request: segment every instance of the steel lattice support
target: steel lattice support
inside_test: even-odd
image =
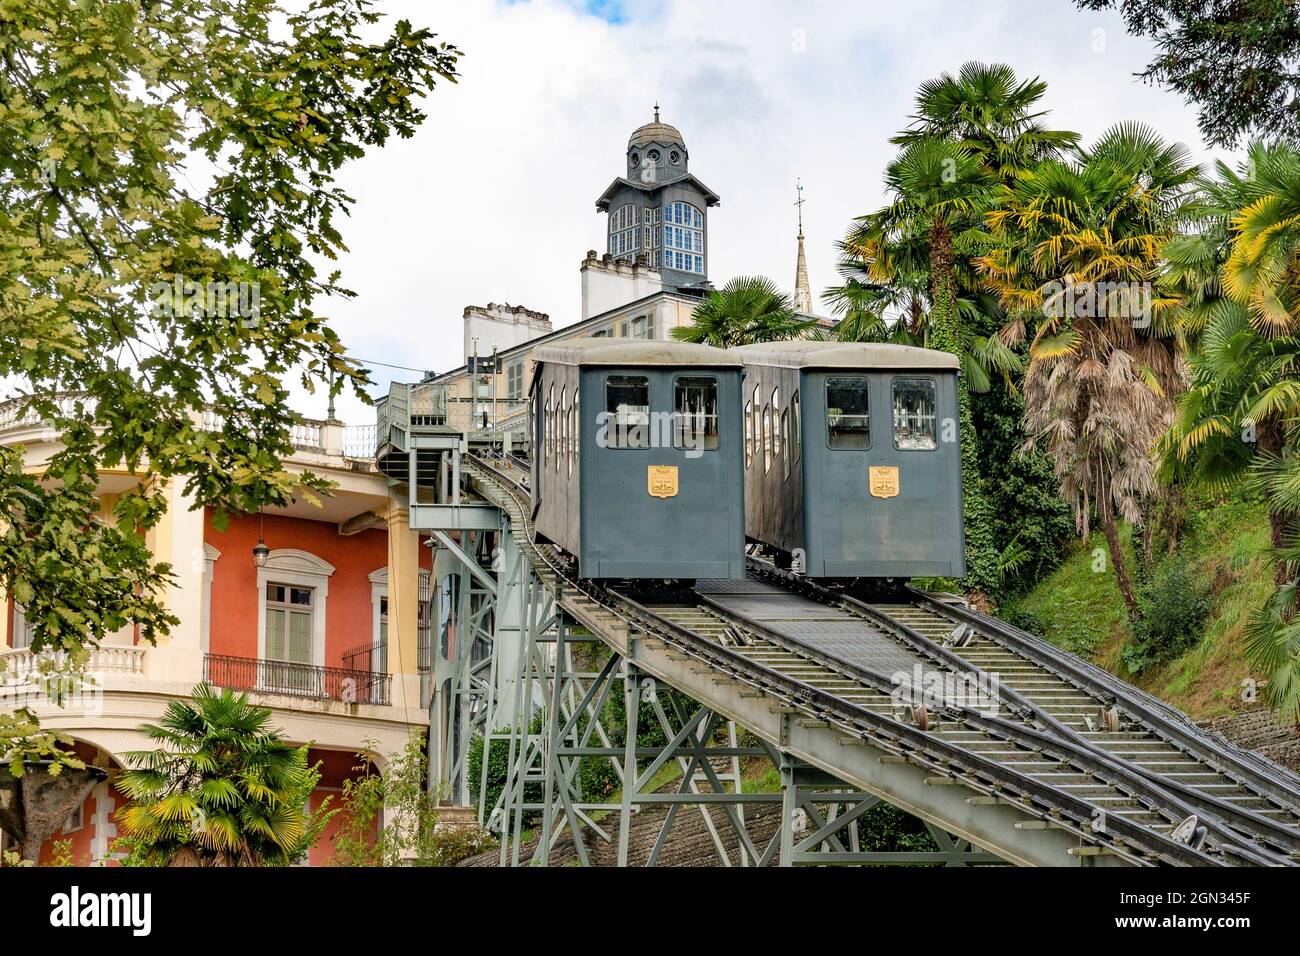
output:
[[[1000,859],[928,823],[923,824],[938,846],[938,850],[896,851],[866,851],[861,848],[860,820],[869,810],[884,802],[880,797],[849,787],[832,777],[782,755],[778,758],[781,771],[783,800],[781,865],[786,866],[819,865],[883,865],[936,864],[947,866],[965,866],[975,864],[1002,864]]]
[[[503,514],[496,529],[433,529],[429,544],[435,547],[434,644],[431,657],[430,774],[439,791],[461,805],[469,802],[468,757],[472,736],[479,733],[485,742],[478,783],[478,820],[500,834],[499,865],[548,865],[566,837],[578,862],[659,865],[674,827],[695,812],[719,865],[730,866],[932,863],[950,865],[996,862],[996,858],[932,827],[938,851],[887,853],[862,850],[858,822],[880,799],[794,761],[770,745],[738,747],[736,723],[723,714],[656,685],[656,679],[571,620],[535,573]],[[582,760],[608,760],[622,790],[617,804],[584,801],[581,784]],[[778,793],[743,793],[739,760],[767,756],[780,771],[782,787]],[[651,807],[666,808],[645,854],[632,840],[636,819]],[[624,744],[616,746],[604,720],[610,701],[621,693],[625,717]],[[488,805],[490,766],[502,747],[506,752],[506,775],[500,794]],[[654,729],[663,735],[662,746],[641,746],[637,738]],[[524,836],[529,829],[539,835],[535,848],[526,854]],[[746,819],[746,805],[772,809]],[[658,787],[668,777],[677,782],[669,791]]]

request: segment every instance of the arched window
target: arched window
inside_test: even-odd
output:
[[[771,405],[764,407],[762,414],[762,430],[764,474],[769,472],[772,464],[773,438],[772,430]]]
[[[329,580],[336,568],[313,554],[296,549],[276,549],[269,552],[265,565],[257,568],[258,610],[258,657],[270,664],[258,669],[265,672],[258,677],[259,688],[282,693],[305,693],[310,690],[311,675],[299,665],[323,666],[325,662],[326,606]]]
[[[679,201],[664,205],[662,226],[663,266],[679,271],[704,274],[703,214],[698,208],[688,203]]]
[[[800,396],[797,389],[792,398],[790,428],[788,439],[793,445],[791,456],[794,463],[799,461],[801,454],[802,438],[801,429]]]
[[[559,440],[558,451],[555,462],[555,467],[557,474],[561,472],[561,460],[567,456],[568,440],[567,430],[568,419],[567,390],[562,388],[560,402],[557,407],[558,421],[558,432]]]
[[[772,417],[772,451],[774,458],[782,456],[782,425],[780,399],[780,389],[778,387],[773,389],[771,397]]]
[[[553,382],[549,387],[546,408],[546,429],[547,433],[544,448],[544,463],[549,463],[555,453],[555,391]]]
[[[754,432],[752,418],[752,402],[747,402],[744,411],[744,445],[745,467],[747,469],[751,467],[753,456]]]
[[[572,405],[570,411],[570,423],[569,430],[570,434],[571,450],[568,462],[568,477],[572,477],[579,450],[579,437],[578,428],[580,421],[578,410],[578,392],[575,388]]]
[[[639,248],[640,231],[639,206],[632,204],[625,204],[610,214],[609,225],[609,253],[616,256],[634,252]]]

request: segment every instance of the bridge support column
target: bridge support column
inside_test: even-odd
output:
[[[772,756],[781,769],[783,803],[780,865],[898,865],[935,864],[947,866],[964,866],[974,864],[999,864],[1004,861],[928,823],[924,824],[937,846],[937,850],[865,850],[862,845],[860,823],[868,812],[883,802],[880,797],[852,787],[823,772],[781,754]]]

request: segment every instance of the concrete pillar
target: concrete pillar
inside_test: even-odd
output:
[[[158,636],[158,652],[149,654],[146,673],[150,679],[190,683],[202,681],[202,614],[204,583],[203,508],[194,508],[194,498],[183,493],[181,482],[169,481],[164,488],[167,504],[167,511],[152,532],[152,552],[156,560],[171,563],[174,580],[166,589],[164,601],[169,611],[179,619],[168,636]]]
[[[334,419],[329,419],[323,422],[320,430],[322,449],[326,455],[338,457],[343,456],[343,448],[344,426],[342,422]]]
[[[410,529],[408,508],[392,507],[386,515],[388,538],[388,667],[393,677],[393,706],[415,710],[420,708],[418,665],[419,558],[420,540],[418,533]]]
[[[493,730],[514,725],[517,717],[515,711],[516,687],[525,647],[525,608],[528,579],[527,563],[523,558],[512,535],[504,532],[499,535],[499,572],[497,576],[498,591],[493,618],[494,624],[493,639],[497,668],[493,711],[488,716],[488,727]]]

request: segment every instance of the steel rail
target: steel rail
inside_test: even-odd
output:
[[[1222,824],[1235,829],[1252,838],[1264,841],[1287,855],[1300,852],[1300,831],[1228,800],[1204,793],[1187,784],[1163,776],[1108,750],[1085,738],[1076,730],[1036,703],[954,652],[896,618],[849,595],[843,595],[751,557],[749,562],[764,577],[789,590],[798,590],[824,603],[865,617],[896,633],[901,642],[918,652],[951,667],[958,673],[966,671],[986,686],[993,686],[995,696],[1010,703],[1008,710],[1023,718],[1035,721],[1079,747],[1124,764],[1159,787],[1176,795],[1195,808],[1202,819],[1208,813],[1219,817]],[[1209,769],[1226,777],[1248,792],[1253,788],[1216,765],[1192,753]],[[1032,660],[1051,676],[1062,676]],[[1255,790],[1256,797],[1268,796]]]
[[[1079,825],[1071,830],[1086,840],[1106,845],[1136,862],[1143,862],[1091,830],[1097,807],[1087,801],[988,758],[862,706],[755,661],[707,639],[639,605],[632,599],[620,594],[623,602],[639,611],[642,624],[648,629],[676,631],[681,640],[703,653],[706,663],[739,677],[737,668],[753,672],[759,679],[747,682],[816,717],[846,728],[850,733],[875,739],[878,731],[887,740],[893,736],[909,745],[914,756],[928,758],[921,764],[951,777],[955,763],[978,777],[962,781],[974,789],[1005,800],[1007,792],[977,778],[984,775],[1001,787],[1010,787],[1032,802],[1015,804],[1033,815],[1043,819],[1042,809],[1031,806],[1037,800],[1058,813],[1069,814]],[[1118,817],[1110,829],[1131,847],[1180,865],[1224,865],[1220,860],[1147,827]],[[1275,865],[1279,862],[1245,851],[1239,855],[1261,865]],[[887,680],[863,671],[876,690],[893,687]],[[1006,722],[1005,726],[1013,737],[1022,725]],[[947,707],[945,713],[963,716],[956,708]],[[1135,786],[1150,789],[1143,780]],[[1118,792],[1126,789],[1111,782]]]
[[[574,576],[561,562],[533,543],[528,532],[528,498],[521,483],[498,471],[489,463],[471,456],[466,470],[504,489],[514,504],[520,533],[515,535],[555,576],[558,599],[565,585],[582,592],[601,605],[601,610],[627,623],[639,623],[649,636],[668,640],[689,656],[762,691],[774,700],[854,735],[871,740],[888,752],[907,756],[915,762],[952,776],[955,769],[969,788],[1007,801],[1036,817],[1051,819],[1085,841],[1105,847],[1133,863],[1150,863],[1152,858],[1179,865],[1226,865],[1222,859],[1173,839],[1153,829],[1117,816],[1108,822],[1107,832],[1097,833],[1092,828],[1096,805],[988,758],[770,668],[655,614],[631,599]],[[1286,863],[1224,840],[1218,849],[1264,865]],[[1146,790],[1153,799],[1177,802],[1144,778],[1130,777],[1132,790]],[[1003,722],[1012,736],[1023,731],[1025,725]],[[1066,824],[1053,814],[1064,814],[1074,825]],[[1007,789],[1022,796],[1019,801],[1008,796]],[[1124,794],[1130,787],[1109,784]],[[1068,747],[1068,743],[1052,740],[1054,745]]]
[[[1231,778],[1279,802],[1283,808],[1300,817],[1300,777],[1277,765],[1237,748],[1225,739],[1220,743],[1191,723],[1190,719],[1149,694],[1096,667],[1078,659],[1033,634],[966,607],[947,603],[909,586],[906,590],[912,599],[940,616],[976,627],[996,642],[1090,694],[1122,703],[1125,710],[1159,735]]]
[[[1050,714],[1043,713],[1051,732],[1042,731],[960,704],[944,703],[945,712],[961,716],[962,722],[976,730],[989,731],[1028,747],[1055,752],[1060,759],[1120,790],[1146,802],[1148,808],[1175,824],[1194,813],[1205,824],[1215,843],[1225,851],[1259,865],[1292,865],[1285,855],[1293,847],[1285,846],[1280,856],[1264,848],[1251,849],[1240,845],[1244,835],[1236,831],[1223,820],[1207,815],[1207,811],[1223,811],[1225,815],[1239,812],[1236,807],[1200,806],[1184,792],[1186,787],[1145,771],[1073,734],[1071,730]],[[770,642],[891,695],[898,691],[898,685],[886,676],[812,650],[743,613],[731,610],[707,595],[697,595],[720,616],[741,624]],[[929,652],[934,642],[914,631],[918,650]],[[1300,835],[1283,830],[1281,835],[1300,848]],[[1262,827],[1276,827],[1273,821],[1260,817]],[[1041,712],[1037,705],[1029,705],[1034,712]]]

